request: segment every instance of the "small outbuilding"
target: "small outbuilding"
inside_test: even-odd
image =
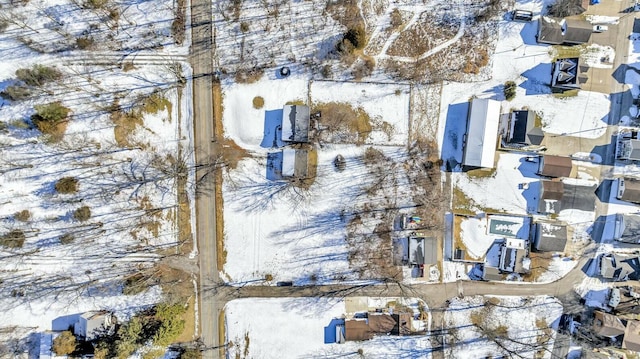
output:
[[[409,239],[409,265],[428,265],[437,263],[437,244],[435,238],[427,238],[423,237],[411,236]]]
[[[521,239],[507,238],[501,249],[499,267],[500,271],[511,273],[527,273],[530,269],[530,260],[528,256],[528,241]]]
[[[282,152],[282,177],[287,178],[308,178],[308,151],[303,149],[284,149]]]
[[[309,142],[310,112],[309,106],[304,105],[285,105],[283,109],[283,116],[281,129],[282,133],[282,139],[284,142],[299,143],[305,143]]]
[[[541,176],[548,177],[569,177],[571,173],[572,167],[572,162],[571,158],[567,157],[558,156],[552,155],[545,155],[540,158],[538,168],[537,174]]]
[[[79,316],[78,320],[74,326],[74,334],[79,337],[83,338],[86,340],[91,340],[95,338],[95,336],[102,332],[109,330],[115,325],[115,318],[112,313],[105,311],[90,311],[84,313]]]
[[[500,102],[495,100],[475,98],[471,101],[467,125],[466,140],[464,145],[463,160],[463,165],[470,167],[477,167],[494,168],[494,163],[495,155],[497,147],[498,131],[501,107]]]

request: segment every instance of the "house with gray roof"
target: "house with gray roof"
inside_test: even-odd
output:
[[[310,113],[309,107],[304,105],[285,105],[283,108],[283,115],[281,128],[282,134],[282,139],[284,142],[299,143],[305,143],[309,141]]]
[[[567,225],[560,222],[541,222],[543,221],[535,223],[533,247],[536,251],[563,252],[565,248],[567,240]]]
[[[609,279],[615,281],[637,280],[639,276],[640,264],[640,259],[637,257],[631,257],[614,254],[605,254],[600,257],[600,276],[605,279]]]
[[[409,252],[408,256],[409,260],[409,265],[429,265],[437,263],[437,243],[435,238],[428,237],[428,238],[417,236],[411,236],[409,239],[409,243],[408,248]]]
[[[544,16],[540,16],[538,25],[537,42],[542,43],[556,45],[575,45],[589,42],[593,29],[592,24],[584,20],[566,19],[560,19]]]
[[[529,250],[528,245],[528,241],[521,239],[511,238],[507,238],[502,246],[500,256],[499,269],[504,272],[513,273],[522,273],[520,274],[528,273],[530,269],[530,260],[528,256]]]
[[[581,89],[581,84],[586,82],[587,78],[584,74],[580,72],[579,57],[573,58],[561,58],[552,63],[552,74],[551,87],[553,91],[560,92],[570,90]]]
[[[308,162],[309,152],[304,149],[283,149],[282,152],[282,178],[294,178],[303,179],[308,177]]]
[[[559,181],[542,180],[540,183],[540,192],[538,202],[538,213],[544,214],[559,213],[562,208],[562,201],[564,194],[564,186],[563,182]]]
[[[501,103],[495,100],[474,98],[471,102],[467,123],[467,132],[466,132],[463,155],[463,166],[476,167],[493,168],[498,139],[498,131],[501,107]]]
[[[508,133],[506,140],[507,146],[512,147],[515,145],[533,145],[537,146],[541,144],[544,137],[544,134],[540,126],[536,126],[536,115],[535,111],[529,110],[518,110],[510,112],[509,121]],[[519,148],[523,146],[515,146]]]

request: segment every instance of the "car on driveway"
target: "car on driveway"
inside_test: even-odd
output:
[[[608,30],[608,26],[604,25],[594,25],[593,28],[593,32],[599,33],[604,32]]]

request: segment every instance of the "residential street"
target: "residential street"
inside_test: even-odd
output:
[[[190,50],[190,62],[193,69],[193,94],[195,146],[196,163],[201,164],[208,163],[213,156],[212,140],[215,136],[213,116],[213,100],[212,91],[214,51],[212,37],[212,5],[210,0],[193,0],[191,4],[192,38],[192,46]],[[224,304],[216,301],[213,296],[203,293],[202,288],[212,288],[219,280],[216,259],[215,194],[211,191],[199,191],[196,201],[196,234],[199,256],[200,281],[201,295],[199,296],[200,336],[204,346],[203,358],[210,359],[221,357],[216,349],[219,345],[218,316]],[[198,171],[195,176],[199,179],[206,174]],[[214,176],[208,176],[212,182]],[[207,171],[206,168],[200,171]]]

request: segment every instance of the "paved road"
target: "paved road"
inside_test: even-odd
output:
[[[193,69],[193,89],[194,123],[196,158],[198,164],[207,163],[213,156],[212,140],[215,136],[215,130],[213,118],[213,111],[212,80],[214,51],[212,33],[212,7],[211,0],[192,0],[191,4],[192,40],[192,45],[190,49],[190,62]],[[220,352],[216,349],[219,345],[218,317],[224,303],[218,302],[215,297],[206,293],[202,288],[211,288],[219,281],[216,257],[216,237],[215,194],[211,191],[199,191],[196,201],[196,237],[198,241],[200,280],[201,291],[199,308],[200,320],[200,337],[206,349],[203,353],[203,358],[211,359],[220,357]],[[203,177],[204,173],[196,173],[197,178]]]

